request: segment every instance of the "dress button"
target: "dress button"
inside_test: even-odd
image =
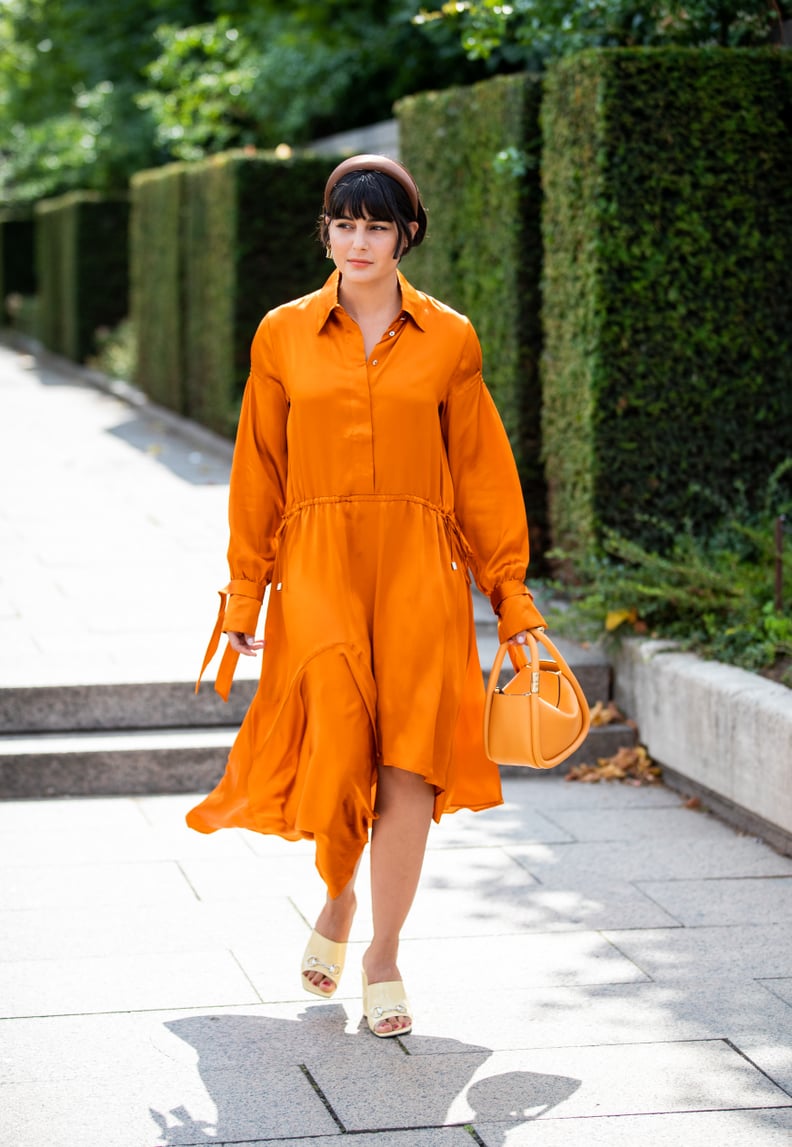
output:
[[[374,366],[378,365],[378,361],[377,359],[373,359],[372,361],[372,365]]]
[[[388,332],[390,337],[394,337],[395,336],[395,332],[396,331],[392,330]]]

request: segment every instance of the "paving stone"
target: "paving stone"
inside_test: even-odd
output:
[[[340,1064],[308,1062],[308,1068],[347,1130],[463,1123],[495,1123],[515,1128],[529,1119],[583,1117],[740,1108],[792,1107],[792,1099],[723,1041],[552,1049],[471,1055],[456,1046],[443,1055],[405,1059],[389,1064],[389,1087],[379,1091],[377,1108],[373,1112],[370,1098]]]
[[[528,931],[547,931],[576,929],[675,927],[677,920],[641,890],[623,880],[603,881],[588,873],[587,880],[548,888],[517,874],[499,850],[473,850],[455,849],[427,853],[420,891],[403,933],[405,938],[451,935],[466,936],[480,934],[494,935]],[[471,902],[470,887],[477,889],[476,899]],[[520,869],[526,878],[528,870]]]
[[[279,858],[277,865],[266,863],[266,858],[254,855],[239,859],[221,860],[189,860],[182,863],[181,868],[195,893],[201,900],[250,898],[257,899],[264,893],[268,895],[286,895],[297,894],[303,889],[314,895],[322,886],[311,854],[295,852],[292,856]]]
[[[165,830],[151,827],[142,821],[134,830],[112,830],[103,826],[98,830],[85,833],[56,830],[45,834],[20,831],[0,832],[0,863],[10,868],[51,864],[82,865],[89,863],[104,863],[144,862],[214,858],[223,859],[244,858],[250,855],[249,846],[241,835],[232,831],[215,833],[210,835],[200,834],[183,825]]]
[[[275,937],[294,965],[298,964],[309,930],[289,899],[282,897],[262,898],[254,902],[202,903],[194,899],[181,903],[134,904],[121,907],[106,905],[99,911],[91,907],[50,908],[45,912],[35,909],[0,913],[0,933],[3,937],[0,962],[15,963],[27,960],[52,960],[139,954],[189,952],[196,949],[225,951],[240,947],[258,947],[265,952],[272,949]]]
[[[66,1081],[83,1077],[101,1087],[111,1087],[124,1076],[167,1075],[170,1071],[201,1067],[201,1071],[234,1071],[243,1076],[250,1061],[267,1068],[303,1064],[309,1055],[341,1059],[355,1068],[370,1059],[373,1037],[361,1027],[359,1009],[304,996],[302,1003],[217,1008],[198,1010],[57,1016],[6,1020],[2,1026],[3,1039],[0,1051],[0,1081],[4,1084]],[[378,1041],[381,1057],[401,1059],[405,1053],[395,1041]]]
[[[636,786],[613,782],[593,784],[566,781],[564,774],[558,769],[545,772],[526,769],[519,777],[508,777],[503,780],[503,794],[507,807],[526,805],[552,816],[553,810],[592,810],[603,811],[636,808],[680,808],[682,801],[679,795],[663,785]],[[487,812],[480,815],[487,816],[494,814]]]
[[[400,947],[400,969],[410,992],[447,994],[463,999],[469,994],[481,991],[483,983],[512,984],[517,973],[523,987],[641,982],[647,979],[645,972],[596,932],[567,932],[563,933],[531,933],[499,936],[495,938],[472,936],[460,943],[453,939],[405,940]],[[448,976],[448,969],[453,969],[453,976]]]
[[[80,834],[105,830],[113,832],[136,831],[142,827],[141,814],[133,799],[125,798],[92,797],[88,798],[65,798],[42,800],[0,801],[0,834],[16,832],[25,833],[36,839],[42,839],[51,832],[62,832]]]
[[[620,951],[657,982],[693,979],[703,982],[718,979],[725,982],[750,978],[785,977],[792,974],[792,921],[777,924],[665,930],[619,932],[610,930],[606,935]]]
[[[788,1147],[792,1133],[792,1111],[767,1109],[751,1111],[699,1112],[645,1116],[624,1116],[589,1119],[541,1119],[513,1128],[499,1124],[476,1123],[475,1129],[485,1147],[688,1147],[727,1144],[731,1147]]]
[[[642,841],[656,837],[667,839],[682,839],[687,836],[716,840],[733,836],[733,831],[709,814],[681,808],[657,807],[656,808],[606,809],[599,811],[597,816],[592,816],[589,809],[565,810],[553,809],[552,818],[577,840]]]
[[[411,1001],[415,1010],[415,1026],[409,1045],[412,1056],[443,1053],[445,1036],[497,1050],[692,1040],[727,1039],[752,1057],[761,1056],[765,1068],[771,1048],[778,1048],[782,1059],[770,1073],[776,1082],[785,1087],[792,1061],[789,1036],[792,1029],[792,1007],[766,989],[766,985],[749,982],[731,984],[725,996],[717,981],[662,984],[647,982],[612,985],[548,986],[542,988],[500,987],[492,980],[467,997],[462,1008],[454,995],[411,991]]]
[[[260,1003],[260,998],[230,952],[199,951],[174,954],[162,953],[121,957],[115,956],[0,964],[0,1017],[6,1018],[200,1006],[213,1007],[236,1003]]]
[[[792,1006],[792,978],[788,979],[780,978],[768,978],[760,981],[765,988]]]
[[[518,803],[509,801],[497,808],[476,813],[464,809],[443,818],[439,824],[432,823],[428,845],[430,850],[482,846],[486,847],[502,845],[513,842],[561,842],[574,840],[572,836],[542,813],[531,808],[529,801],[522,800]]]
[[[537,844],[507,844],[506,851],[517,859],[544,885],[563,884],[570,880],[593,877],[604,880],[625,879],[632,881],[722,878],[777,876],[792,876],[792,859],[780,855],[763,842],[728,831],[719,839],[688,837],[650,837],[642,840],[637,848],[635,842],[584,841],[548,846]]]
[[[97,909],[104,905],[192,902],[196,896],[177,864],[170,862],[150,863],[59,865],[51,863],[32,866],[9,867],[0,888],[0,910],[92,906]]]
[[[754,877],[743,879],[678,880],[669,882],[641,882],[641,889],[659,903],[678,920],[689,927],[712,925],[759,924],[792,919],[792,877],[777,877],[759,878]]]
[[[248,1143],[261,1135],[283,1141],[307,1135],[336,1136],[338,1127],[299,1067],[263,1068],[250,1061],[244,1073],[217,1073],[203,1081],[187,1070],[166,1077],[123,1080],[123,1117],[120,1110],[117,1089],[99,1091],[88,1081],[72,1080],[67,1084],[8,1085],[4,1095],[7,1143],[63,1147],[165,1147],[212,1142]]]

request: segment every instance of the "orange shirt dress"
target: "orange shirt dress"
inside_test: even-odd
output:
[[[521,491],[507,435],[482,377],[480,345],[469,320],[413,287],[399,274],[403,305],[367,360],[360,329],[338,302],[338,271],[319,290],[267,313],[255,335],[232,466],[229,504],[231,577],[206,659],[212,659],[222,631],[254,632],[265,589],[270,586],[260,684],[231,750],[221,782],[186,818],[201,833],[232,826],[316,841],[316,867],[334,897],[352,877],[374,817],[378,763],[414,772],[435,788],[434,817],[463,808],[480,810],[502,802],[498,768],[484,755],[482,737],[484,688],[475,640],[469,572],[498,611],[501,639],[543,622],[524,583],[529,539]],[[214,687],[227,698],[236,657],[228,647]]]

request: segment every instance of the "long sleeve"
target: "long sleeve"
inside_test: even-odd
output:
[[[271,578],[275,558],[276,540],[285,502],[287,466],[286,426],[289,408],[287,397],[276,373],[274,354],[266,317],[262,322],[253,341],[250,372],[244,393],[232,464],[229,497],[230,538],[228,552],[231,581],[220,593],[220,609],[196,685],[197,692],[203,673],[216,653],[222,632],[254,633],[266,588]],[[215,690],[227,700],[238,656],[229,644],[224,653],[215,682]]]
[[[493,608],[499,617],[499,637],[505,641],[523,629],[545,625],[524,582],[529,556],[528,530],[521,488],[511,448],[499,415],[481,374],[481,351],[475,331],[469,326],[463,351],[450,384],[442,415],[447,454],[454,487],[455,513],[473,555],[472,572],[481,591],[490,597]]]
[[[265,319],[260,326],[253,343],[250,374],[245,388],[231,472],[229,499],[229,519],[230,535],[228,558],[231,580],[223,630],[254,633],[265,590],[271,578],[275,555],[275,538],[281,522],[285,500],[287,463],[286,430],[288,403],[284,390],[274,372],[274,356]]]

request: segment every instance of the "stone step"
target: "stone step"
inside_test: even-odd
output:
[[[227,704],[213,691],[211,679],[205,683],[199,694],[195,694],[193,681],[48,686],[36,687],[24,686],[0,689],[0,734],[57,733],[108,730],[128,730],[223,727],[241,723],[254,694],[257,682],[251,678],[236,679]],[[589,649],[558,639],[556,643],[577,676],[590,704],[609,700],[611,693],[611,668],[601,650]],[[496,630],[478,624],[478,645],[486,683],[498,645]],[[507,680],[511,672],[507,659],[501,680]]]
[[[181,728],[138,731],[46,733],[0,737],[0,799],[148,794],[209,791],[221,776],[237,726],[211,728]],[[559,768],[565,772],[571,765],[613,755],[621,746],[635,743],[635,732],[630,726],[615,724],[593,728],[583,746]],[[504,773],[529,775],[534,771],[509,767]]]
[[[205,728],[230,726],[241,723],[254,694],[257,682],[251,679],[240,679],[235,682],[227,704],[214,691],[210,679],[196,696],[193,681],[140,683],[107,683],[84,685],[25,686],[0,689],[0,734],[57,733],[182,728],[186,727]]]

